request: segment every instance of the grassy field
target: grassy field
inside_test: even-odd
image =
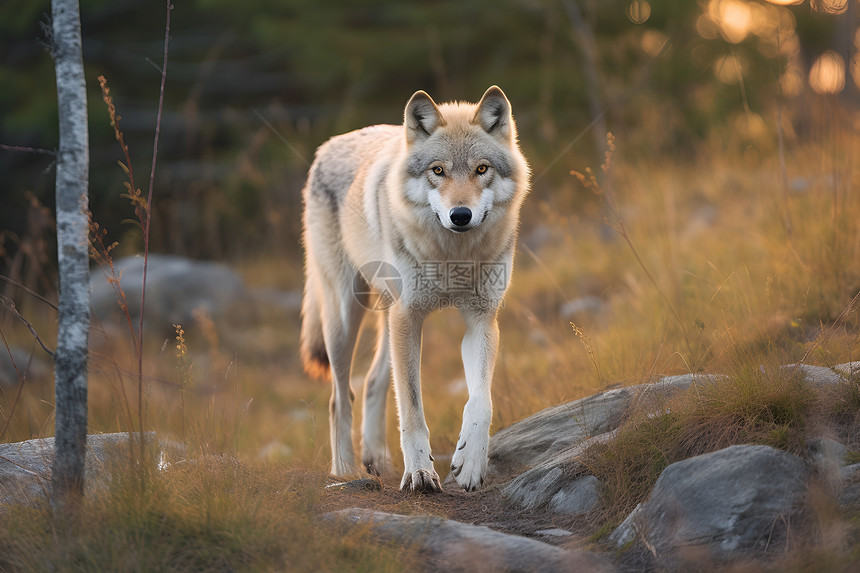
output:
[[[792,383],[756,374],[798,361],[827,366],[860,359],[860,324],[855,297],[860,286],[860,196],[855,188],[858,141],[833,122],[813,143],[788,142],[783,162],[774,146],[707,146],[693,159],[639,157],[626,153],[623,138],[605,169],[593,165],[596,183],[584,186],[575,175],[551,188],[536,172],[535,189],[526,206],[513,281],[501,317],[501,345],[494,388],[493,432],[541,409],[615,386],[647,382],[658,376],[691,372],[727,373],[759,393],[738,391],[738,399],[761,403],[775,386]],[[128,468],[113,490],[88,501],[81,519],[100,526],[57,530],[46,507],[18,508],[5,518],[0,533],[0,570],[55,570],[402,570],[414,554],[397,548],[363,549],[362,536],[338,537],[315,520],[328,463],[328,386],[307,380],[298,364],[298,312],[247,304],[216,323],[202,313],[181,332],[151,332],[144,343],[145,425],[165,438],[187,442],[195,456],[208,460],[141,482]],[[466,392],[458,351],[463,328],[456,311],[434,314],[425,325],[423,391],[433,450],[443,477],[456,441]],[[94,433],[138,428],[134,350],[126,330],[99,324],[91,338],[90,427]],[[52,434],[52,387],[48,378],[26,382],[21,392],[5,387],[0,398],[4,442]],[[303,281],[298,245],[292,257],[261,256],[232,263],[250,286],[299,291]],[[619,475],[617,460],[630,460],[643,443],[642,432],[619,444],[613,462],[591,459],[595,472],[609,480],[609,495],[619,512],[648,490],[630,491],[630,475]],[[55,334],[53,310],[30,299],[19,308],[46,341]],[[706,422],[691,405],[659,429],[673,439]],[[2,322],[5,339],[28,349],[33,343],[28,330],[7,315]],[[757,434],[792,451],[799,448],[788,411],[782,434]],[[741,427],[748,419],[731,414],[744,406],[721,402],[724,414],[714,424]],[[394,405],[389,399],[388,440],[400,469]],[[357,356],[356,382],[370,361],[372,336],[366,336]],[[857,420],[860,403],[849,396],[841,414]],[[586,310],[564,313],[565,303],[590,296]],[[789,398],[802,408],[806,394],[795,388]],[[242,466],[206,456],[223,454],[239,460]],[[383,479],[388,486],[398,482],[399,470]],[[583,173],[587,165],[568,165]],[[413,507],[401,499],[399,510]]]

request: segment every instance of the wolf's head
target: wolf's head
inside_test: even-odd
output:
[[[528,166],[516,143],[516,128],[508,99],[499,87],[493,86],[487,90],[478,104],[464,103],[448,103],[437,105],[427,93],[418,90],[405,107],[404,126],[407,150],[405,195],[407,201],[420,208],[429,207],[443,227],[453,232],[464,233],[499,218],[513,206],[517,209],[527,190]]]

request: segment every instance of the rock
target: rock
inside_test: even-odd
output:
[[[246,296],[242,279],[235,271],[222,264],[194,260],[172,255],[150,254],[147,271],[146,300],[146,314],[147,324],[156,329],[172,331],[172,324],[188,325],[194,320],[193,313],[196,309],[204,309],[213,319],[223,316],[234,302]],[[133,256],[115,261],[115,268],[128,301],[129,312],[135,324],[139,318],[139,306],[143,268],[143,257]],[[102,272],[94,271],[90,282],[92,311],[105,323],[112,316],[120,316],[120,310],[114,289]]]
[[[353,492],[364,491],[380,491],[382,488],[380,480],[377,478],[372,477],[370,478],[363,478],[342,482],[333,483],[325,486],[325,489],[331,491],[349,491]]]
[[[641,531],[645,531],[645,524],[641,522],[644,520],[642,506],[640,502],[625,519],[620,526],[613,531],[608,538],[611,545],[620,549],[624,549],[635,540]]]
[[[32,352],[12,345],[8,351],[0,345],[0,387],[12,387],[17,386],[19,379],[19,373],[27,380],[45,381],[51,379],[53,374],[53,365],[43,357],[51,358],[37,345]]]
[[[600,494],[601,483],[598,478],[592,475],[586,475],[562,486],[556,494],[550,500],[548,506],[549,510],[559,514],[574,515],[579,515],[587,513],[592,509],[597,506],[601,499]]]
[[[54,437],[28,440],[22,442],[0,444],[0,505],[16,502],[25,502],[40,496],[47,496],[50,492],[50,476],[53,459]],[[86,485],[88,492],[105,486],[110,476],[110,472],[104,471],[105,465],[113,458],[121,454],[127,455],[129,433],[111,433],[109,434],[92,434],[87,437],[86,474]],[[154,440],[155,434],[151,431],[147,436],[147,440]],[[154,459],[161,459],[159,452]],[[158,448],[160,452],[162,445],[160,442]]]
[[[296,312],[300,310],[302,299],[302,292],[298,290],[283,291],[272,288],[255,288],[249,290],[247,294],[252,301],[258,305],[271,311],[272,307],[289,312]]]
[[[846,376],[852,376],[860,374],[860,361],[854,361],[845,363],[834,366],[833,369]]]
[[[686,390],[693,383],[701,384],[720,379],[717,375],[688,374],[677,376],[665,377],[654,383],[644,384],[611,390],[588,397],[548,408],[497,432],[490,439],[488,478],[495,481],[509,479],[523,470],[549,460],[587,438],[605,433],[616,428],[635,399],[637,406],[647,404],[648,401],[664,399],[681,390]]]
[[[274,439],[265,444],[259,451],[257,455],[258,459],[270,462],[288,458],[292,455],[293,449],[289,446],[278,439]]]
[[[838,497],[838,504],[844,508],[856,511],[860,510],[860,463],[843,467],[841,471],[842,481],[842,487]]]
[[[645,545],[660,562],[672,569],[693,556],[723,562],[760,556],[785,546],[786,526],[799,511],[807,490],[806,482],[809,472],[807,464],[798,457],[770,447],[745,445],[731,447],[715,452],[694,457],[668,466],[659,477],[648,501],[638,506],[610,536],[610,541],[619,547],[634,541]]]
[[[559,489],[559,484],[563,478],[564,470],[560,467],[555,465],[546,469],[541,466],[532,469],[519,476],[503,489],[502,495],[512,503],[526,510],[534,510],[548,503],[551,498]]]
[[[560,309],[559,314],[563,320],[571,320],[577,318],[599,314],[604,309],[604,303],[599,297],[592,295],[582,297],[565,302]]]
[[[353,508],[325,514],[324,518],[347,526],[372,527],[374,533],[385,540],[417,546],[427,559],[422,570],[452,572],[567,572],[572,571],[607,572],[616,570],[608,561],[598,555],[582,550],[561,548],[536,540],[495,531],[487,527],[471,525],[437,517],[422,515],[405,516],[357,508]]]
[[[843,376],[831,368],[820,366],[816,366],[800,363],[795,364],[789,364],[781,367],[785,369],[795,369],[801,372],[806,382],[818,384],[836,384],[844,381]]]
[[[537,530],[534,534],[546,537],[555,538],[559,538],[572,536],[572,532],[563,529],[557,528],[553,528],[549,529]]]
[[[586,513],[596,506],[600,498],[599,492],[600,484],[596,477],[583,474],[586,469],[578,467],[578,457],[590,446],[599,443],[604,443],[614,437],[615,431],[588,439],[521,474],[504,487],[502,494],[509,502],[523,509],[532,510],[545,507],[557,513],[575,515]]]
[[[803,374],[804,378],[807,382],[821,384],[835,384],[846,382],[849,377],[860,374],[860,361],[855,361],[832,366],[834,367],[815,366],[801,363],[784,365],[783,369],[799,369]]]

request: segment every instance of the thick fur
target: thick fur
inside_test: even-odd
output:
[[[465,406],[461,433],[452,460],[452,472],[458,484],[468,491],[479,488],[485,477],[492,410],[490,390],[499,337],[496,315],[510,279],[521,203],[528,192],[529,167],[517,144],[516,129],[508,99],[498,87],[489,88],[478,104],[456,103],[437,104],[423,91],[416,92],[406,106],[403,126],[377,125],[332,138],[318,149],[304,189],[304,242],[306,253],[306,284],[304,290],[301,357],[306,370],[314,376],[331,377],[333,389],[330,407],[332,474],[344,476],[355,473],[351,433],[353,396],[349,386],[352,357],[362,319],[369,304],[365,286],[393,296],[384,310],[379,310],[377,350],[365,379],[361,461],[368,471],[378,474],[391,464],[385,441],[385,402],[392,371],[399,416],[404,472],[400,488],[416,491],[440,491],[440,479],[434,468],[421,398],[420,375],[422,324],[429,311],[452,305],[460,309],[467,326],[461,349],[469,396]],[[427,282],[426,270],[464,264],[474,269],[475,287]],[[392,266],[402,280],[392,281],[390,275],[374,272],[380,261]],[[491,285],[480,282],[478,274],[486,265],[497,273]]]

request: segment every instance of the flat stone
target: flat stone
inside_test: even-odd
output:
[[[645,407],[649,403],[668,398],[678,392],[687,390],[692,384],[703,384],[715,382],[723,378],[719,375],[687,374],[661,378],[657,382],[615,389],[563,404],[548,408],[495,433],[490,439],[488,477],[496,481],[505,481],[529,468],[552,459],[558,454],[575,446],[587,438],[603,434],[616,428],[630,406]]]
[[[26,381],[44,381],[51,380],[53,376],[53,366],[49,355],[36,344],[31,351],[13,345],[8,350],[0,345],[0,387],[16,387],[19,382],[19,376]]]
[[[847,376],[851,376],[855,375],[860,374],[860,361],[853,361],[851,362],[845,363],[834,366],[833,369]]]
[[[590,316],[599,314],[605,306],[602,300],[598,297],[593,295],[577,298],[566,302],[560,307],[559,312],[560,317],[565,320],[569,320],[586,316]]]
[[[483,526],[471,525],[438,517],[423,515],[406,516],[358,508],[353,508],[325,514],[323,518],[348,527],[371,527],[376,535],[385,540],[417,546],[426,560],[422,564],[422,570],[434,572],[542,572],[552,573],[556,572],[585,571],[600,573],[615,571],[615,567],[603,557],[584,550],[560,548],[550,544],[520,536],[502,533]]]
[[[551,529],[547,529],[536,531],[534,534],[548,537],[552,537],[556,538],[561,537],[567,537],[572,535],[572,532],[563,529],[557,528],[553,528]]]
[[[844,377],[832,368],[798,363],[796,364],[789,364],[782,367],[784,369],[796,369],[802,373],[805,381],[812,383],[824,385],[837,384],[844,381]]]
[[[173,255],[150,254],[147,265],[146,306],[146,321],[154,329],[172,331],[172,324],[188,325],[194,321],[194,311],[200,309],[215,319],[224,315],[237,300],[246,298],[247,294],[241,276],[224,264],[195,260]],[[92,275],[90,282],[92,312],[103,321],[110,322],[108,317],[120,317],[120,310],[114,289],[103,272],[95,271]],[[120,284],[128,301],[140,300],[143,271],[143,257],[133,256],[115,260],[114,267],[120,278]],[[139,320],[140,305],[128,304],[128,310],[133,321]]]
[[[325,486],[325,489],[331,491],[378,491],[382,489],[380,480],[375,478],[363,478],[342,482],[333,483]]]
[[[50,479],[53,460],[54,438],[48,437],[13,443],[0,444],[0,504],[19,502],[25,503],[34,498],[49,495],[51,490]],[[110,472],[105,471],[105,466],[110,460],[122,455],[128,456],[129,433],[109,433],[87,435],[87,447],[85,473],[85,484],[88,491],[105,486],[110,478]],[[159,443],[153,463],[158,463],[164,444]],[[149,443],[155,439],[155,432],[148,432],[146,438]],[[133,438],[137,440],[137,434],[132,434]]]

